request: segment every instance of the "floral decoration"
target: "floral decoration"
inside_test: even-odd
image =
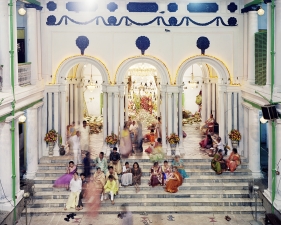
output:
[[[113,145],[117,144],[118,140],[117,134],[116,136],[113,132],[111,135],[107,136],[105,140],[107,144],[112,145]]]
[[[46,143],[52,142],[56,142],[58,138],[58,133],[54,130],[53,129],[49,131],[45,136],[44,141],[48,142]]]
[[[171,135],[167,137],[167,141],[171,144],[177,144],[180,140],[179,136],[177,134],[173,133]]]
[[[239,131],[235,129],[232,129],[230,133],[228,135],[230,139],[230,140],[235,141],[240,141],[241,139],[241,135]]]

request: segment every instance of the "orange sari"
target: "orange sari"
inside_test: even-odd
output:
[[[234,172],[236,170],[237,166],[239,166],[241,163],[240,155],[238,154],[239,153],[235,154],[232,152],[228,159],[229,160],[226,160],[227,167],[229,168],[231,172]]]
[[[173,173],[173,175],[172,179],[169,179],[166,184],[166,188],[165,191],[172,193],[176,193],[178,191],[178,187],[182,185],[183,181],[183,179],[179,172],[177,171]]]

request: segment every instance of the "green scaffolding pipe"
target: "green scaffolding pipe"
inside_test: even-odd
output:
[[[247,7],[253,5],[257,5],[263,2],[262,0],[253,0],[253,1],[245,5],[244,7]]]
[[[12,88],[13,100],[11,104],[12,108],[12,116],[16,115],[15,114],[15,101],[14,82],[14,25],[13,10],[14,6],[13,4],[13,0],[10,0],[9,4],[10,14],[10,54],[11,84]],[[16,209],[15,211],[16,203],[16,174],[15,155],[15,120],[13,117],[11,127],[11,135],[12,147],[11,152],[12,150],[12,189],[13,209],[13,217],[14,223],[15,225],[16,219]]]

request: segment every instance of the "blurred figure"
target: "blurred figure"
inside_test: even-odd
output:
[[[72,208],[78,209],[77,207],[78,205],[79,197],[82,187],[82,182],[80,178],[79,179],[78,174],[79,173],[75,172],[71,181],[70,182],[70,190],[71,192],[68,199],[64,209],[65,210]]]
[[[162,138],[162,126],[161,119],[159,116],[157,119],[158,121],[155,128],[156,130],[156,138]]]
[[[103,190],[103,188],[106,182],[105,180],[105,176],[104,174],[99,167],[97,167],[97,171],[94,174],[90,179],[91,183],[93,187],[93,189],[97,190],[97,192],[99,192],[101,194]]]
[[[85,196],[87,188],[87,183],[86,178],[84,173],[81,173],[80,176],[80,178],[82,182],[82,189],[79,195],[79,199],[77,207],[77,210],[82,210],[83,208],[83,206],[82,199],[86,197]]]
[[[88,125],[87,127],[87,122],[85,121],[83,121],[83,125],[80,130],[81,136],[80,140],[81,146],[81,150],[85,151],[89,151],[89,146],[90,130]]]
[[[91,153],[87,152],[85,158],[83,160],[84,170],[84,174],[86,178],[90,177],[91,173],[91,161],[90,154]]]
[[[80,132],[78,131],[75,132],[77,133],[73,136],[69,138],[69,143],[70,141],[73,150],[74,156],[74,163],[77,165],[81,163],[81,156],[80,139]]]
[[[128,124],[130,123],[126,122],[125,121],[124,128],[121,133],[120,145],[119,147],[121,156],[125,158],[128,158],[132,151],[132,144],[131,140],[130,135]]]
[[[114,170],[117,174],[121,174],[122,170],[120,160],[121,160],[120,155],[117,151],[117,147],[114,147],[112,152],[110,154],[110,166],[112,166]]]
[[[143,143],[143,136],[142,129],[142,125],[140,121],[137,121],[137,127],[138,125],[137,131],[137,135],[136,133],[137,139],[137,149],[141,151],[142,153],[143,151],[143,145],[142,147]]]
[[[133,225],[133,218],[132,214],[128,209],[127,204],[122,204],[121,207],[121,211],[122,209],[121,216],[119,213],[118,217],[122,219],[122,225]]]

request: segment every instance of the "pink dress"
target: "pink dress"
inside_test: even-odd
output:
[[[60,188],[68,188],[71,180],[73,178],[73,174],[77,171],[77,167],[75,165],[71,168],[72,167],[68,167],[68,172],[70,173],[67,173],[58,178],[55,182],[53,186],[53,187]]]

